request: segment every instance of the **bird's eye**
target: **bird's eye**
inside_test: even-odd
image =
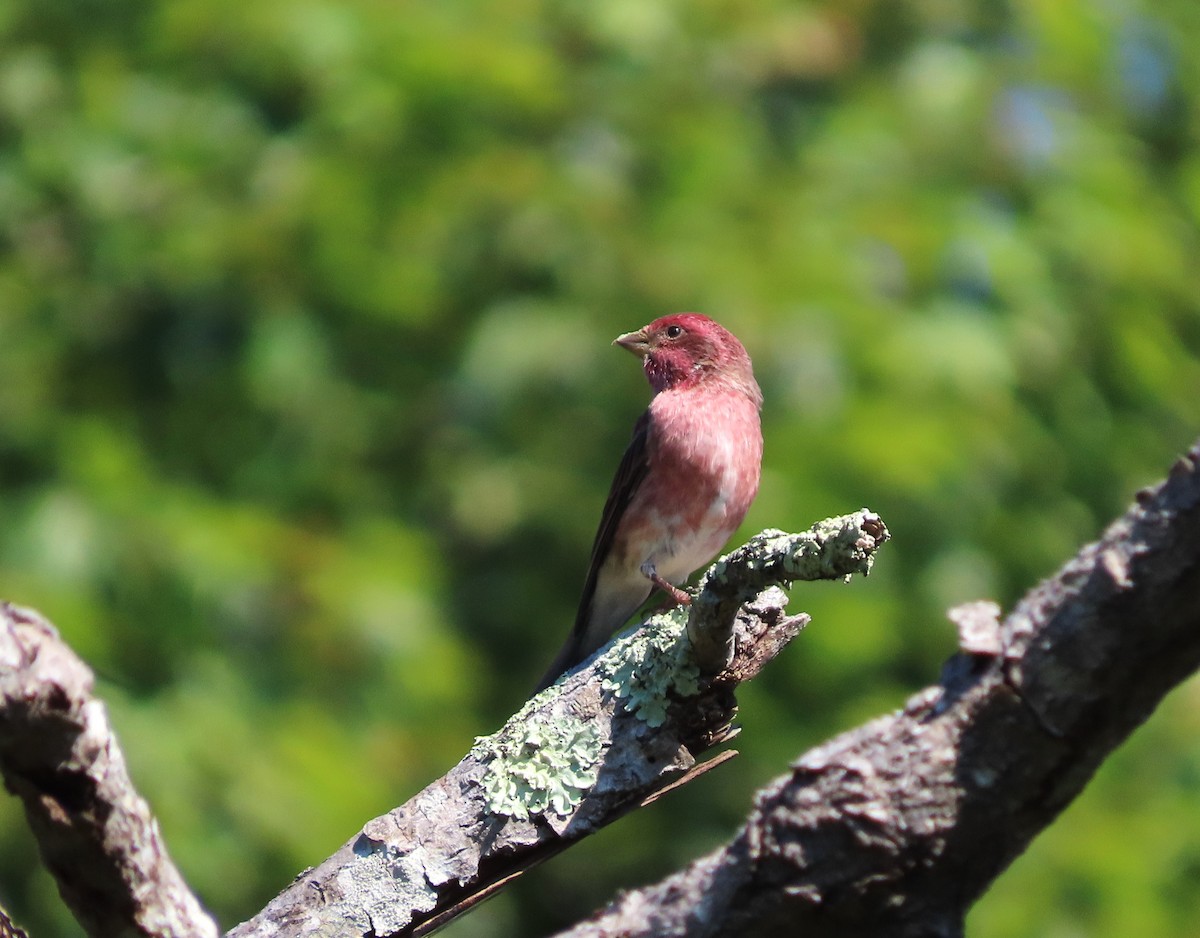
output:
[[[666,337],[670,339],[675,339],[682,335],[684,331],[682,327],[678,325],[671,325],[666,328],[665,333]]]

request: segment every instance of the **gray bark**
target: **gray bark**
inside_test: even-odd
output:
[[[655,886],[629,893],[567,934],[574,936],[961,936],[965,912],[1001,870],[1078,794],[1101,762],[1200,661],[1200,447],[1197,443],[1158,488],[1144,491],[1126,515],[1002,619],[991,604],[976,603],[951,611],[962,645],[937,684],[914,696],[904,708],[808,752],[760,793],[745,827],[729,844]],[[331,858],[304,874],[234,935],[424,935],[527,867],[704,770],[696,756],[731,737],[735,685],[755,674],[808,620],[784,614],[785,596],[769,583],[865,571],[887,532],[876,516],[863,511],[799,536],[767,532],[711,572],[690,611],[660,617],[529,703],[502,731],[478,743],[458,767],[401,807],[368,823]],[[93,935],[214,935],[215,930],[170,864],[153,819],[133,790],[86,669],[36,615],[6,605],[0,608],[0,765],[7,787],[22,798],[44,856],[68,903]]]
[[[698,754],[731,737],[735,684],[755,674],[808,620],[784,615],[785,595],[771,584],[802,578],[841,578],[866,571],[888,532],[875,514],[865,511],[825,522],[798,536],[766,531],[712,567],[690,609],[660,616],[536,697],[498,733],[479,742],[459,765],[404,805],[370,822],[326,862],[302,875],[256,917],[232,930],[229,936],[375,936],[425,934],[516,874],[651,799],[664,786],[696,775]],[[685,633],[714,637],[706,668],[696,663]]]
[[[7,604],[0,604],[0,772],[9,791],[20,798],[43,859],[72,913],[90,935],[156,938],[217,938],[217,925],[202,909],[169,858],[155,818],[134,789],[102,703],[92,696],[93,674],[38,614]]]

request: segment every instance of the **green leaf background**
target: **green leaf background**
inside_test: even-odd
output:
[[[894,537],[868,582],[799,585],[792,598],[815,622],[743,697],[741,758],[540,868],[446,933],[461,936],[543,934],[727,840],[759,786],[809,745],[891,708],[935,678],[955,639],[944,608],[979,597],[1010,604],[1100,531],[1200,433],[1200,9],[1194,0],[857,0],[847,3],[770,0],[517,0],[504,4],[359,0],[19,0],[0,7],[0,596],[44,611],[95,668],[132,767],[186,876],[227,927],[255,912],[297,873],[444,771],[521,704],[568,628],[608,481],[648,392],[636,365],[609,340],[666,312],[694,308],[719,318],[746,342],[766,396],[764,486],[743,530],[792,529],[866,505],[883,515]],[[1200,684],[1181,687],[970,915],[972,938],[1200,936]],[[39,938],[79,935],[40,865],[16,801],[0,800],[0,901]]]

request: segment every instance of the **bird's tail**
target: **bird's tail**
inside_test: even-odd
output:
[[[585,592],[585,601],[581,603],[571,633],[535,689],[537,693],[554,683],[561,675],[583,663],[606,644],[609,640],[633,615],[649,596],[651,589],[649,582],[640,576],[632,581],[632,589],[607,590],[600,596]]]
[[[579,664],[587,658],[590,653],[583,647],[581,631],[573,630],[569,638],[556,655],[552,663],[539,681],[534,690],[534,694],[538,693],[550,686],[565,672]]]

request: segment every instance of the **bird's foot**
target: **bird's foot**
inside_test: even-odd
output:
[[[671,583],[658,574],[653,564],[647,563],[640,568],[640,572],[645,576],[657,587],[667,595],[668,601],[663,604],[662,610],[670,609],[678,605],[691,606],[691,597],[687,592]]]

